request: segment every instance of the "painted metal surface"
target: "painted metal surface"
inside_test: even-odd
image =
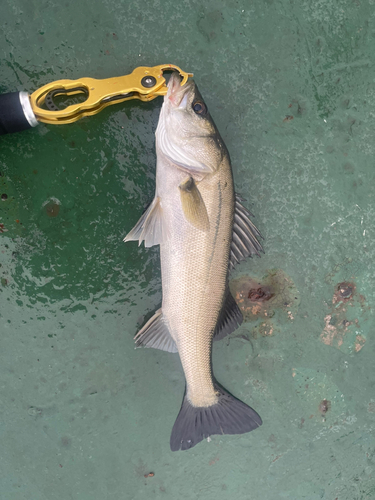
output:
[[[157,249],[144,250],[121,242],[153,195],[155,176],[154,134],[161,103],[127,102],[70,125],[57,127],[42,124],[35,129],[0,139],[0,267],[1,493],[6,499],[201,499],[368,499],[375,497],[375,419],[373,326],[375,235],[374,183],[375,129],[375,15],[373,1],[286,2],[272,0],[254,3],[232,1],[136,3],[107,1],[103,4],[84,1],[75,4],[5,1],[1,7],[1,92],[36,88],[60,78],[76,79],[83,74],[104,78],[168,60],[192,71],[231,155],[237,192],[249,201],[265,240],[266,255],[237,267],[232,285],[249,319],[228,341],[219,342],[214,349],[215,374],[227,388],[257,409],[264,420],[258,432],[240,436],[215,436],[187,453],[171,454],[168,442],[184,383],[177,356],[157,351],[133,351],[133,334],[161,303]]]

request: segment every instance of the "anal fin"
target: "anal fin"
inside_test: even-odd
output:
[[[176,344],[171,335],[163,318],[162,309],[159,309],[141,329],[134,338],[135,340],[136,347],[141,347],[154,348],[170,352],[178,352]]]
[[[238,306],[228,288],[227,291],[225,300],[218,319],[214,334],[213,340],[220,340],[230,334],[234,331],[241,325],[243,321],[243,317],[241,312]]]
[[[167,229],[163,218],[163,214],[160,197],[155,196],[155,198],[134,227],[127,235],[124,239],[124,242],[131,241],[139,241],[139,246],[144,240],[145,247],[150,247],[154,245],[161,244],[167,237]]]

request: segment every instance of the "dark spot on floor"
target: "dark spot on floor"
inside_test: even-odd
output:
[[[324,415],[330,410],[331,406],[331,402],[326,399],[323,399],[320,403],[318,409],[322,416],[326,416]]]
[[[292,121],[294,117],[291,115],[286,115],[284,119],[283,118],[283,122],[288,122]]]
[[[337,301],[340,300],[347,300],[351,297],[354,292],[356,286],[352,283],[346,282],[341,282],[343,283],[339,283],[337,287],[337,291],[336,295]]]
[[[46,214],[50,217],[57,217],[59,213],[60,209],[60,205],[52,200],[45,205]]]
[[[66,448],[70,448],[71,446],[71,439],[69,437],[65,436],[64,435],[61,439],[61,443],[62,447]]]
[[[353,164],[349,163],[351,162],[347,162],[343,165],[343,169],[346,174],[353,174],[355,169],[354,168]]]

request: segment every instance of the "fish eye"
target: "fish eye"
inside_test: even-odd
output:
[[[194,101],[192,105],[192,107],[195,113],[201,115],[205,115],[207,112],[207,108],[204,102],[200,101]]]

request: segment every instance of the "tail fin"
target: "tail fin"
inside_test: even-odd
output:
[[[215,387],[220,393],[219,400],[215,405],[208,407],[194,407],[188,400],[185,394],[179,414],[173,427],[170,442],[171,451],[185,450],[190,449],[204,439],[215,434],[240,434],[252,431],[261,425],[262,421],[260,417],[253,409],[231,395],[224,389],[216,383]]]

